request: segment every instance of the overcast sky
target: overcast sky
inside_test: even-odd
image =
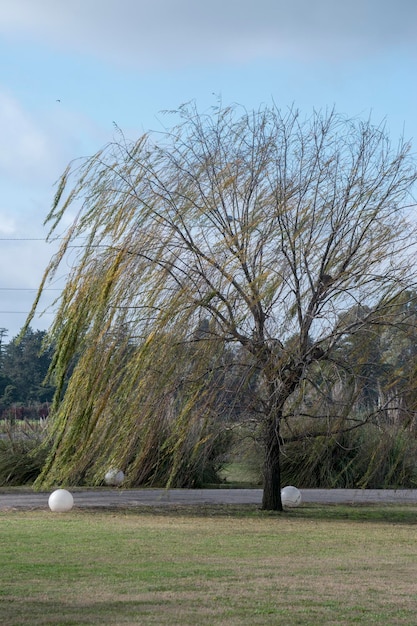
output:
[[[394,141],[403,134],[409,139],[417,138],[417,0],[247,0],[0,0],[0,191],[0,328],[7,328],[9,340],[17,334],[23,324],[53,247],[44,243],[46,231],[42,224],[51,204],[56,179],[71,159],[92,153],[114,137],[114,122],[132,139],[144,131],[169,125],[169,119],[160,112],[194,99],[200,110],[206,110],[221,98],[224,105],[237,102],[251,109],[274,101],[282,109],[293,104],[307,114],[313,109],[332,107],[349,116],[372,117],[376,124],[385,118]],[[33,328],[47,329],[51,321],[51,311],[34,321]],[[59,282],[49,294],[48,302],[59,294]]]

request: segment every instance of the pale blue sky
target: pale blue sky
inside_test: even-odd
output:
[[[169,117],[161,113],[193,98],[202,112],[221,99],[224,105],[236,102],[250,109],[273,102],[282,108],[294,105],[307,115],[314,108],[334,107],[347,116],[371,117],[376,124],[385,119],[394,142],[403,134],[417,147],[417,0],[253,0],[4,0],[0,0],[0,220],[0,328],[9,329],[9,339],[17,334],[23,324],[38,285],[53,248],[42,241],[15,241],[45,237],[43,223],[54,193],[53,184],[70,160],[94,152],[114,137],[114,121],[130,139],[145,131],[171,124]],[[49,327],[52,315],[46,314],[32,325],[42,329]],[[50,299],[59,292],[49,292]]]

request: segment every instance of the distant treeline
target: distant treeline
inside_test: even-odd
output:
[[[354,338],[341,339],[338,352],[348,362],[360,364],[360,375],[351,382],[348,377],[327,390],[327,399],[337,405],[341,386],[354,385],[351,410],[360,412],[365,410],[379,416],[377,421],[399,422],[412,427],[414,437],[417,426],[417,294],[408,292],[398,306],[397,317],[391,326],[375,326],[373,333],[357,333]],[[46,331],[34,331],[29,327],[21,339],[16,337],[6,344],[7,329],[0,329],[0,418],[23,419],[37,419],[46,417],[56,389],[46,377],[55,351],[50,344],[45,342],[47,335]],[[218,391],[218,420],[240,421],[250,403],[252,395],[251,386],[242,391],[239,372],[247,357],[241,349],[224,346],[223,366],[211,382]],[[295,413],[312,414],[323,401],[322,395],[313,392],[320,387],[323,370],[319,370],[311,390],[303,392],[302,406],[294,407]],[[344,315],[358,318],[365,313],[361,307],[355,307]],[[130,350],[137,349],[133,343]],[[201,327],[198,332],[205,334]],[[253,384],[257,384],[255,374]]]
[[[30,327],[19,342],[17,336],[9,343],[5,343],[7,329],[0,329],[0,419],[15,419],[19,420],[40,419],[47,417],[55,389],[52,385],[45,383],[46,376],[51,362],[53,352],[52,348],[43,349],[43,345],[46,335],[46,331],[33,331]]]

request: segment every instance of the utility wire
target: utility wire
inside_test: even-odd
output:
[[[27,311],[1,311],[0,309],[0,314],[18,314],[27,315],[31,312]],[[56,314],[54,312],[50,311],[42,311],[41,315],[48,314],[48,315],[52,314]]]

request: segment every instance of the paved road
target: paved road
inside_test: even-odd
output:
[[[74,506],[78,508],[153,506],[214,504],[261,504],[262,496],[262,489],[195,489],[190,490],[178,489],[167,490],[161,489],[116,489],[81,490],[73,489]],[[372,490],[338,489],[329,490],[323,489],[301,489],[303,503],[337,504],[335,503],[356,504],[383,503],[392,504],[417,504],[417,490]],[[0,510],[15,509],[47,509],[49,492],[38,493],[28,492],[0,493]]]

